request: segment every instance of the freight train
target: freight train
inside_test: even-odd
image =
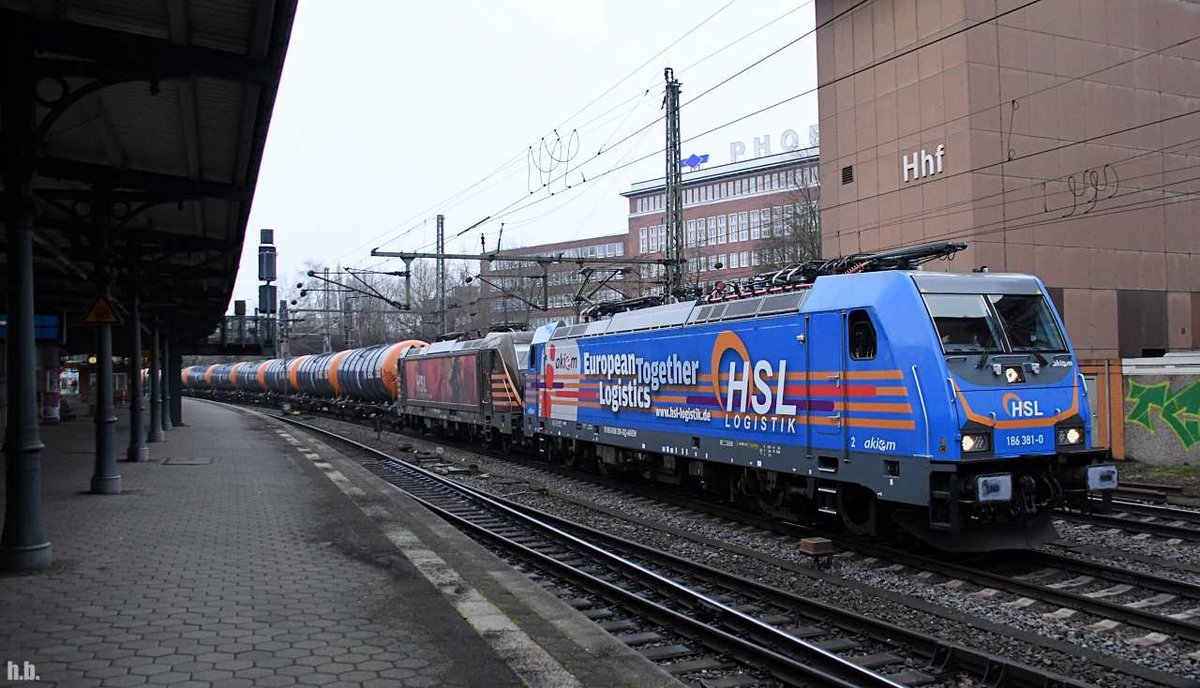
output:
[[[298,402],[386,417],[399,426],[481,439],[495,445],[539,451],[550,460],[701,490],[780,518],[834,519],[855,535],[908,532],[944,550],[977,551],[1034,546],[1054,537],[1049,512],[1060,505],[1086,503],[1089,494],[1116,489],[1117,471],[1105,451],[1092,447],[1087,388],[1061,321],[1037,277],[1012,274],[955,274],[920,270],[921,263],[961,250],[961,244],[943,245],[808,263],[737,285],[722,285],[707,297],[612,313],[595,312],[589,322],[546,324],[532,333],[494,333],[480,339],[395,344],[365,367],[344,368],[365,349],[286,362],[272,361],[184,370],[188,389],[293,396]],[[376,380],[394,374],[386,396],[375,383],[359,383],[360,374]]]

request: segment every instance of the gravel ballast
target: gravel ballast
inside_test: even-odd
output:
[[[945,579],[917,579],[915,571],[848,556],[837,557],[831,570],[824,574],[808,570],[808,558],[797,552],[795,538],[784,537],[577,480],[437,443],[434,438],[423,440],[384,432],[377,439],[374,431],[356,424],[306,416],[302,419],[403,458],[405,449],[432,451],[442,447],[441,457],[448,463],[477,467],[478,473],[457,476],[462,481],[521,502],[549,513],[779,588],[951,641],[1006,656],[1029,665],[1052,667],[1058,673],[1101,686],[1147,686],[1160,684],[1113,670],[1124,662],[1190,679],[1200,678],[1200,660],[1188,657],[1200,648],[1169,642],[1147,648],[1132,645],[1127,641],[1146,632],[1123,627],[1107,634],[1083,630],[1082,626],[1097,619],[1058,620],[1044,616],[1055,608],[1041,603],[1022,609],[1003,606],[1012,596],[984,600],[971,594],[979,588],[969,585],[960,590],[937,584]],[[1084,650],[1061,651],[1033,644],[1039,638],[1061,641]],[[1068,540],[1076,534],[1065,528]]]

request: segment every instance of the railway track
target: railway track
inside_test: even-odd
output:
[[[1171,545],[1185,542],[1200,542],[1200,511],[1191,510],[1167,505],[1149,504],[1135,501],[1112,499],[1110,513],[1066,511],[1059,512],[1056,516],[1060,519],[1133,533],[1166,538]],[[1095,500],[1098,507],[1104,503]]]
[[[1200,645],[1200,586],[1168,578],[1095,563],[1073,557],[1035,551],[1005,554],[1006,560],[984,557],[969,557],[957,562],[863,541],[811,526],[784,522],[748,513],[727,504],[701,499],[691,494],[666,490],[661,486],[646,486],[518,457],[504,458],[530,467],[645,497],[781,535],[799,537],[818,535],[832,539],[840,548],[868,561],[865,566],[898,571],[901,565],[930,585],[975,596],[1020,610],[1038,604],[1052,607],[1044,613],[1050,618],[1072,623],[1092,633],[1108,633],[1142,628],[1145,634],[1131,639],[1135,644],[1156,645],[1175,638]]]
[[[956,563],[869,545],[857,545],[855,551],[884,561],[909,567],[928,584],[1014,609],[1026,609],[1038,604],[1053,607],[1042,616],[1065,622],[1092,633],[1109,633],[1122,629],[1128,633],[1126,641],[1135,646],[1155,646],[1174,639],[1200,645],[1200,586],[1067,557],[1040,552],[1031,552],[1014,555],[1015,561],[1003,564]]]
[[[1017,610],[1044,609],[1043,616],[1095,634],[1124,634],[1132,645],[1151,647],[1170,641],[1200,644],[1200,586],[1172,579],[1044,552],[1008,553],[1009,560],[996,561],[978,557],[956,562],[857,540],[806,525],[792,524],[757,516],[722,503],[703,500],[688,494],[666,492],[661,486],[649,487],[522,459],[514,460],[530,467],[589,482],[782,535],[801,536],[819,535],[833,539],[839,547],[857,557],[857,565],[893,574],[911,575],[932,588],[957,593]],[[1200,651],[1189,649],[1200,660]]]
[[[1172,496],[1178,496],[1182,491],[1182,486],[1162,484],[1129,482],[1122,481],[1118,489],[1114,491],[1113,497],[1158,504],[1167,504]]]
[[[768,531],[793,536],[820,535],[831,539],[842,549],[855,555],[860,566],[910,574],[933,586],[1024,610],[1036,604],[1050,605],[1049,618],[1073,623],[1090,632],[1105,633],[1132,628],[1146,631],[1133,644],[1156,645],[1174,639],[1200,644],[1200,586],[1171,579],[1044,552],[1009,553],[999,562],[986,557],[966,558],[960,562],[903,551],[894,547],[861,541],[805,525],[791,524],[753,515],[725,505],[676,494],[666,494],[633,486],[632,492]],[[604,481],[606,486],[629,490],[630,486]]]
[[[762,558],[756,551],[743,551],[741,555],[761,558],[764,563],[828,582],[839,587],[846,586],[850,589],[916,609],[935,618],[940,616],[952,621],[992,633],[997,633],[1030,645],[1081,659],[1105,667],[1119,675],[1127,675],[1150,683],[1167,686],[1190,686],[1196,684],[1174,673],[1166,673],[1153,667],[1158,663],[1143,667],[1135,657],[1141,657],[1141,653],[1121,659],[1119,654],[1113,655],[1106,651],[1098,652],[1092,648],[1092,644],[1079,645],[1077,640],[1067,640],[1057,634],[1049,636],[1028,626],[1009,627],[1009,621],[998,619],[991,621],[976,616],[976,612],[968,611],[960,605],[943,606],[942,595],[931,598],[910,597],[911,593],[880,588],[869,582],[865,583],[844,576],[844,572],[828,573],[813,571],[801,563],[789,566],[787,562],[767,556]],[[686,510],[713,516],[716,521],[727,518],[733,521],[746,524],[750,527],[776,533],[785,533],[789,536],[813,534],[812,530],[805,527],[762,519],[731,509],[726,505],[704,502],[699,503],[693,498],[675,494],[664,493],[663,486],[650,487],[576,471],[565,467],[548,464],[525,457],[501,456],[477,446],[459,446],[464,451],[488,454],[492,458],[523,465],[536,471],[568,477],[572,479],[601,485],[605,488],[593,493],[618,492],[632,496],[632,502],[667,504],[674,505],[666,508],[670,511],[681,513]],[[983,672],[982,677],[1001,675],[1023,675],[1030,677],[1029,685],[1053,686],[1058,685],[1076,685],[1072,683],[1060,683],[1061,679],[1050,674],[1032,670],[1020,662],[997,657],[989,669]],[[1025,574],[1033,573],[1054,564],[1060,565],[1059,571],[1065,576],[1066,571],[1079,571],[1080,567],[1086,567],[1090,562],[1077,560],[1071,557],[1064,557],[1056,561],[1044,558],[1036,562],[1028,560],[1027,565],[1041,564],[1040,568],[1029,569]],[[918,568],[879,559],[877,564],[882,571],[911,568],[904,574],[919,573]],[[930,590],[947,591],[960,584],[952,582],[951,587],[942,588],[936,583],[952,581],[953,573],[942,580],[936,577],[925,582]],[[1155,585],[1136,585],[1124,583],[1131,586],[1133,601],[1141,601],[1153,596],[1137,596],[1143,591],[1155,589]],[[1116,633],[1127,633],[1132,625],[1104,617],[1096,622],[1107,621],[1111,627],[1104,630],[1120,629]],[[1147,648],[1161,657],[1168,657],[1179,647],[1173,642],[1162,648],[1153,647]],[[740,548],[723,540],[712,541],[707,546],[736,553]],[[673,531],[652,518],[642,526],[666,533]],[[1046,605],[1042,604],[1032,610],[1024,610],[1027,618],[1036,619]],[[981,610],[1000,606],[1002,600],[987,600],[976,608]],[[1181,600],[1187,599],[1193,592],[1190,588],[1181,592],[1164,592],[1160,594],[1175,595]],[[1033,664],[1041,664],[1030,655],[1018,651],[1010,645],[1007,651],[1014,656],[1026,655]],[[640,520],[622,512],[609,515],[636,523]],[[454,446],[455,442],[446,438],[428,438],[438,443]],[[706,537],[696,538],[685,532],[676,532],[677,535],[700,542]],[[982,592],[981,598],[993,594],[980,584],[975,592]],[[354,425],[372,427],[370,422],[342,420]],[[525,481],[521,478],[503,481],[507,485],[514,485]],[[1192,661],[1200,661],[1200,657],[1189,648],[1182,651],[1191,653]],[[1005,679],[999,683],[1005,685],[1022,685]],[[1092,621],[1081,614],[1074,622]],[[529,485],[531,491],[537,491],[537,480]],[[1137,574],[1121,568],[1121,573],[1127,576]],[[1102,564],[1090,569],[1093,573],[1102,570]],[[1075,631],[1068,631],[1066,638],[1075,638]],[[1084,588],[1081,593],[1096,592],[1091,588]],[[1151,636],[1151,643],[1157,643],[1161,639]],[[555,500],[564,499],[563,495],[555,494]],[[900,623],[905,623],[901,617],[892,617]],[[1062,609],[1052,607],[1054,611],[1063,614]],[[1175,581],[1166,581],[1163,585],[1170,586]],[[1173,641],[1175,636],[1161,633]],[[1062,580],[1054,581],[1047,580],[1042,582],[1052,584]],[[1189,635],[1193,629],[1187,624],[1186,628]],[[1066,564],[1078,562],[1072,569]],[[964,592],[969,592],[971,588],[958,588]],[[377,439],[381,428],[375,427]],[[782,541],[777,539],[772,546],[779,545]],[[1040,616],[1054,616],[1053,611]],[[1110,641],[1098,641],[1101,646]],[[1088,574],[1080,572],[1075,577]],[[409,447],[404,447],[401,451],[408,451]],[[517,492],[526,492],[517,487]],[[1100,580],[1100,576],[1093,576],[1096,580]],[[413,436],[418,441],[423,438]],[[849,542],[851,546],[858,543]],[[1104,636],[1096,635],[1097,639]],[[1063,666],[1057,663],[1053,666]]]
[[[364,464],[451,522],[540,573],[586,594],[571,601],[586,615],[680,677],[701,669],[729,671],[720,686],[762,685],[765,676],[788,685],[911,686],[945,683],[956,685],[964,676],[987,685],[1044,686],[1081,686],[1085,683],[823,604],[525,507],[395,458],[343,436],[291,419],[284,420],[307,431],[344,443],[372,457]],[[730,657],[744,668],[731,670]]]

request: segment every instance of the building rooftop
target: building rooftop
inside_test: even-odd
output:
[[[818,159],[819,146],[813,146],[771,155],[758,157],[690,172],[685,172],[682,179],[684,187],[701,182],[711,181],[728,177],[741,175],[752,172],[793,165],[799,162]],[[665,185],[665,178],[661,177],[653,179],[635,182],[628,191],[620,193],[626,197],[633,197],[662,190]]]
[[[538,244],[530,246],[523,246],[502,249],[496,259],[502,260],[506,257],[510,256],[551,254],[559,250],[602,243],[617,242],[623,243],[628,236],[627,232],[589,237],[581,237],[562,241]]]

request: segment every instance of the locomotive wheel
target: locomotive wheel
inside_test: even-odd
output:
[[[838,509],[843,525],[850,534],[863,536],[876,534],[877,529],[876,518],[876,503],[874,493],[860,486],[844,484],[839,487],[837,498]]]

